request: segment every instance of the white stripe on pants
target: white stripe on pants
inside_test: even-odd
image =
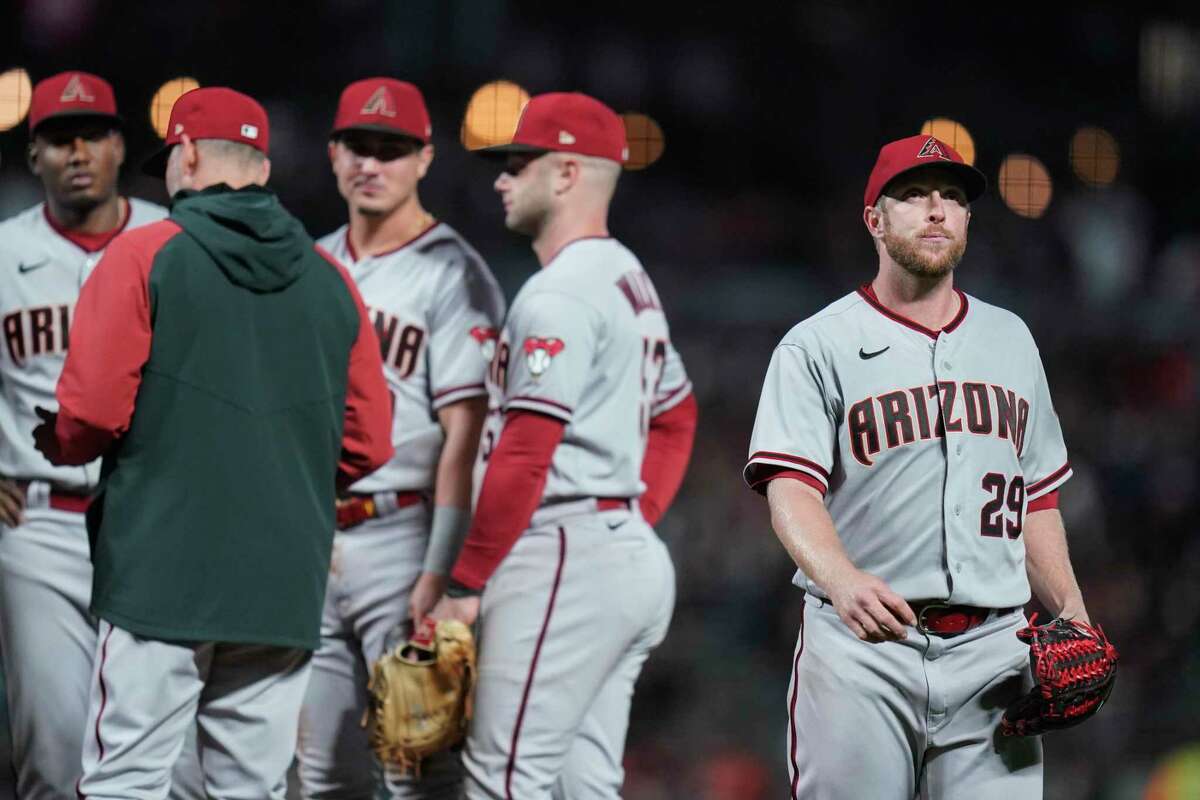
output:
[[[160,800],[168,795],[171,767],[182,750],[188,727],[196,722],[207,797],[217,800],[284,799],[287,770],[294,754],[299,711],[309,675],[310,651],[272,646],[201,642],[172,642],[141,638],[101,619],[94,666],[79,795],[88,800]]]

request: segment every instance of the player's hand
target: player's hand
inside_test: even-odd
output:
[[[470,596],[458,598],[443,597],[428,615],[436,620],[449,619],[456,619],[469,626],[474,625],[479,613],[480,605],[480,596]]]
[[[415,585],[410,595],[409,604],[409,610],[414,626],[419,624],[437,604],[444,594],[448,583],[448,576],[426,572],[422,572]]]
[[[904,639],[907,635],[907,626],[915,625],[916,617],[910,606],[880,578],[856,568],[839,577],[829,588],[830,601],[841,620],[861,640],[873,643]]]
[[[61,447],[56,433],[57,413],[38,406],[33,410],[42,421],[32,430],[35,447],[51,464],[62,465]]]
[[[0,479],[0,523],[10,527],[15,527],[23,523],[23,512],[25,501],[24,493],[14,481],[6,479]]]

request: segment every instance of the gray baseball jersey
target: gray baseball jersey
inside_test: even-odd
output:
[[[437,409],[457,401],[487,394],[483,376],[494,349],[497,331],[504,315],[504,295],[480,255],[446,223],[437,223],[411,242],[389,253],[359,258],[348,241],[346,225],[323,238],[318,243],[346,265],[361,292],[380,339],[386,377],[394,398],[393,430],[394,458],[386,465],[351,487],[354,492],[372,493],[396,490],[431,491],[444,436],[436,417]]]
[[[961,293],[960,313],[938,334],[889,312],[865,289],[842,298],[790,330],[774,352],[764,384],[744,475],[748,483],[759,484],[781,469],[803,472],[825,493],[828,509],[852,563],[879,577],[906,599],[947,599],[953,603],[995,608],[1023,605],[1030,598],[1021,530],[1028,503],[1060,487],[1072,473],[1037,348],[1026,326],[1014,314]],[[798,571],[796,585],[821,593]]]
[[[485,377],[504,314],[504,297],[483,259],[450,227],[441,222],[401,248],[377,256],[358,258],[349,244],[346,226],[320,240],[323,246],[346,264],[362,295],[380,339],[387,381],[394,397],[393,436],[396,454],[390,463],[351,487],[356,492],[432,491],[444,438],[436,410],[453,402],[486,394]],[[426,503],[397,510],[335,534],[321,630],[322,642],[314,657],[301,716],[299,745],[300,781],[304,796],[372,796],[381,778],[363,728],[345,722],[360,719],[365,709],[367,677],[392,628],[407,621],[410,592],[421,572],[430,533],[431,509]],[[389,797],[431,800],[461,796],[461,767],[457,753],[444,753],[423,763],[420,776],[404,775],[390,766],[382,773]]]
[[[80,289],[104,251],[83,249],[60,231],[49,218],[44,202],[0,223],[0,476],[29,481],[23,524],[12,529],[0,524],[0,652],[7,681],[18,792],[22,797],[74,796],[80,766],[96,637],[96,621],[88,612],[93,574],[83,513],[52,508],[51,489],[82,493],[94,487],[100,470],[98,461],[82,467],[54,467],[33,447],[32,429],[39,423],[34,407],[57,408],[55,391],[69,344],[69,327]],[[203,797],[203,784],[193,730],[174,771],[172,798]],[[131,229],[166,217],[166,208],[130,198],[124,229]],[[48,708],[46,698],[56,698]]]
[[[71,316],[80,288],[104,252],[84,250],[57,231],[42,203],[0,223],[0,335],[3,339],[0,357],[0,475],[50,481],[63,488],[82,491],[95,485],[99,469],[98,461],[83,467],[54,467],[34,449],[31,432],[40,421],[34,413],[35,406],[56,409],[55,389],[65,359]],[[127,230],[164,218],[167,210],[151,203],[130,198]]]
[[[620,797],[625,737],[634,685],[647,656],[666,636],[674,604],[674,571],[666,548],[632,504],[597,502],[604,498],[637,498],[645,488],[640,478],[651,418],[685,400],[691,388],[683,365],[670,343],[668,325],[654,285],[635,256],[613,238],[587,238],[570,243],[524,285],[512,304],[488,377],[499,414],[492,417],[492,436],[503,412],[528,409],[566,422],[563,438],[553,456],[539,510],[486,585],[481,601],[479,677],[475,716],[463,756],[466,798]]]
[[[588,238],[571,243],[551,263],[528,280],[517,295],[503,329],[489,375],[489,386],[498,414],[492,414],[480,454],[484,460],[497,439],[504,412],[521,409],[543,413],[567,423],[564,437],[554,456],[543,497],[543,504],[583,497],[638,497],[645,488],[639,476],[651,418],[674,407],[690,393],[691,385],[681,359],[670,341],[668,326],[655,287],[635,255],[613,238]]]

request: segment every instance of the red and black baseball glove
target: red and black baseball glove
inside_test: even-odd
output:
[[[1001,721],[1000,730],[1003,735],[1031,736],[1073,726],[1094,715],[1106,701],[1113,688],[1118,654],[1101,629],[1081,622],[1059,618],[1037,627],[1035,613],[1027,627],[1017,632],[1017,637],[1029,644],[1031,668],[1036,684],[1031,691],[1008,706]]]

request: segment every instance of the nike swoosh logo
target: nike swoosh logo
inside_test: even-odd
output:
[[[877,351],[869,353],[866,353],[860,346],[859,357],[865,361],[880,355],[891,348],[887,346]]]
[[[628,520],[624,520],[614,523],[606,523],[607,527],[611,530],[615,530],[618,528],[623,526]]]
[[[45,259],[41,261],[31,264],[20,264],[18,267],[18,272],[24,274],[33,271],[42,267],[49,263],[49,259]]]

